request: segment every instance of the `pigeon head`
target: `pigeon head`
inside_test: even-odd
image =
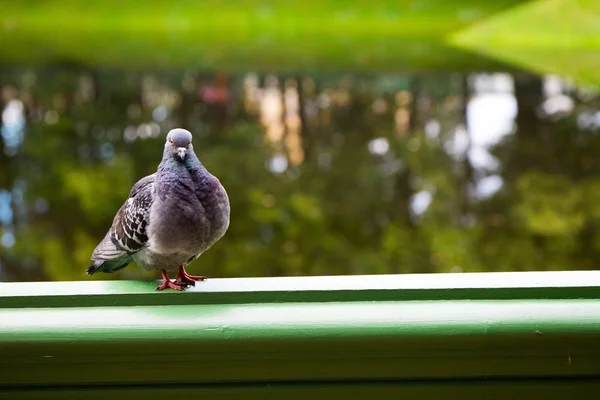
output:
[[[179,161],[185,161],[188,152],[192,147],[192,135],[189,131],[180,128],[176,128],[171,130],[168,134],[166,139],[165,148],[165,153],[169,153],[171,156]]]

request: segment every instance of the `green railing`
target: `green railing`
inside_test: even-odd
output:
[[[447,397],[465,399],[497,398],[514,399],[551,398],[596,398],[600,391],[600,272],[504,273],[240,279],[212,279],[186,292],[154,292],[155,282],[111,281],[44,283],[0,283],[0,398],[56,398],[191,398],[196,395],[205,398],[354,398],[400,396],[423,399]]]

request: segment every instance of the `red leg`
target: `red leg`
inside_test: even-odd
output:
[[[195,281],[203,281],[207,279],[207,277],[205,276],[197,276],[188,274],[185,270],[184,266],[182,264],[179,268],[179,270],[178,274],[176,278],[176,283],[182,285],[188,285],[195,286]]]
[[[155,289],[158,291],[161,291],[167,288],[170,288],[176,290],[181,291],[185,289],[186,285],[178,282],[172,282],[169,278],[166,271],[165,270],[161,270],[161,274],[163,279],[163,283]]]

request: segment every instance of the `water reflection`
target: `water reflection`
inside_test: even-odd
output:
[[[467,74],[307,75],[198,73],[187,71],[140,74],[115,70],[68,69],[2,70],[2,139],[0,161],[0,265],[4,280],[82,280],[91,250],[102,237],[134,181],[157,168],[166,131],[180,125],[193,131],[200,159],[224,182],[232,201],[232,225],[226,237],[192,266],[211,276],[238,276],[570,269],[593,268],[600,253],[599,100],[597,93],[550,76],[541,77],[525,73]],[[145,272],[134,266],[111,278],[141,277]]]

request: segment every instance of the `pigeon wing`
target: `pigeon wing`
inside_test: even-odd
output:
[[[96,262],[88,268],[88,275],[100,270],[104,272],[113,272],[126,266],[131,260],[131,256],[146,246],[148,239],[146,230],[149,222],[150,209],[152,204],[155,174],[143,178],[136,183],[131,190],[128,198],[114,217],[112,226],[104,238],[94,250],[91,259]]]

